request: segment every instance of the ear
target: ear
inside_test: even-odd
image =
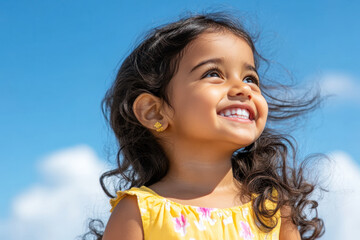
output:
[[[157,122],[161,123],[160,127],[162,127],[162,131],[168,127],[168,123],[163,113],[162,108],[163,103],[159,98],[151,94],[147,93],[141,93],[135,100],[133,106],[133,111],[136,117],[141,124],[145,127],[151,130],[155,130],[159,129]]]

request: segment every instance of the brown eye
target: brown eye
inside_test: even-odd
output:
[[[212,68],[208,70],[207,70],[203,76],[201,77],[204,78],[222,78],[222,76],[221,71],[217,68]]]
[[[259,81],[256,77],[252,76],[248,76],[244,78],[243,82],[248,83],[252,83],[258,85],[259,85]]]
[[[215,77],[220,78],[220,74],[216,71],[210,71],[206,73],[203,77],[204,78],[210,78]]]

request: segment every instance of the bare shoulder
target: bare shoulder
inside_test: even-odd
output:
[[[105,240],[143,240],[143,231],[141,217],[139,209],[137,202],[137,196],[127,196],[121,200],[117,205],[113,211],[106,226],[104,234],[102,239]]]
[[[279,240],[301,240],[301,237],[296,225],[292,222],[291,218],[289,217],[291,213],[291,207],[287,206],[285,206],[280,209],[281,215],[281,220],[280,233]]]

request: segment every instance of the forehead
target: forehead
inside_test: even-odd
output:
[[[189,43],[183,51],[179,64],[179,67],[184,66],[195,64],[199,61],[212,58],[222,58],[225,60],[244,62],[254,65],[254,57],[253,52],[251,48],[247,42],[243,38],[236,35],[228,31],[221,31],[219,32],[208,32],[200,34],[196,39]]]

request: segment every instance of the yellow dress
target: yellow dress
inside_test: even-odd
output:
[[[281,225],[280,210],[274,216],[279,219],[277,225],[271,232],[265,233],[259,230],[256,225],[252,212],[251,201],[243,205],[229,208],[206,208],[180,204],[169,200],[159,195],[147,187],[143,186],[139,188],[134,188],[124,191],[118,191],[116,198],[110,200],[112,211],[121,199],[128,195],[136,195],[143,225],[144,240],[157,240],[161,239],[168,240],[206,240],[210,239],[215,240],[262,240],[266,239],[271,240],[279,239],[280,223]],[[270,202],[265,204],[272,204]]]

